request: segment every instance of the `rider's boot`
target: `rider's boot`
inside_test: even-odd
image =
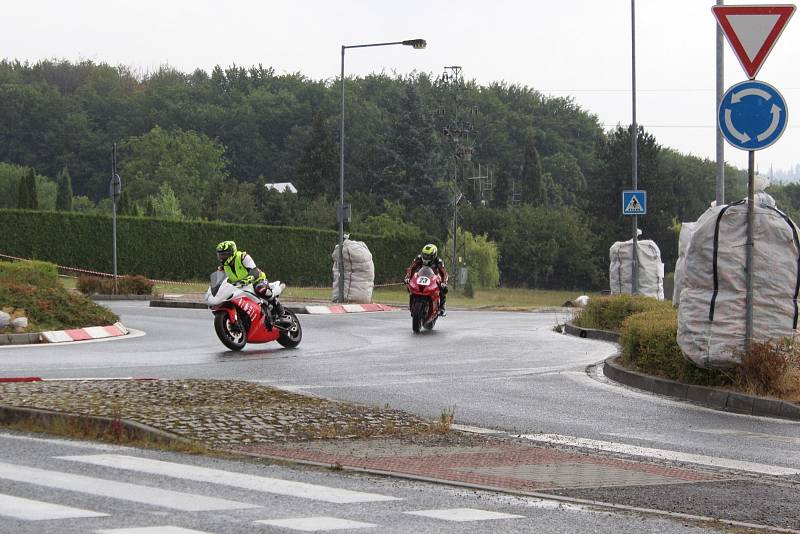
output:
[[[438,313],[439,316],[446,316],[447,313],[444,300],[442,300],[441,299],[439,308]]]
[[[261,304],[261,308],[263,316],[264,324],[265,328],[269,331],[273,330],[272,329],[272,322],[270,319],[270,313],[268,304],[262,300]]]
[[[279,326],[286,327],[291,326],[292,320],[290,316],[286,314],[285,310],[283,306],[277,299],[272,302],[276,318],[275,322]]]

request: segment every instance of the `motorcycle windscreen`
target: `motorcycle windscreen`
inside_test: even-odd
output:
[[[418,277],[423,277],[432,278],[436,275],[434,271],[431,267],[427,266],[424,266],[418,270],[417,273]]]
[[[209,285],[212,296],[216,296],[218,291],[221,286],[227,279],[226,274],[222,271],[214,271],[210,276],[210,280]]]

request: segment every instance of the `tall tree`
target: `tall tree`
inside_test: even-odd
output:
[[[57,191],[55,207],[57,211],[72,211],[73,192],[72,191],[72,182],[70,174],[66,165],[59,174],[57,178]]]
[[[492,207],[500,209],[504,209],[508,207],[511,201],[512,187],[511,178],[507,169],[508,168],[502,168],[497,171],[495,177],[492,201]]]
[[[29,168],[26,174],[22,178],[19,183],[18,200],[18,209],[38,209],[38,202],[37,193],[35,172],[33,168]]]
[[[521,187],[521,202],[536,206],[548,206],[547,190],[546,192],[544,175],[538,150],[537,151],[535,140],[535,134],[529,132],[526,139],[521,177],[520,183]]]
[[[321,112],[317,111],[314,115],[303,153],[295,171],[296,187],[301,198],[310,199],[322,195],[333,195],[338,189],[338,162],[339,158],[333,136],[333,131],[331,123],[327,121]]]

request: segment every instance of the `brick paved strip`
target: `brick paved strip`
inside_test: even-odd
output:
[[[486,452],[461,452],[439,453],[434,445],[427,453],[404,457],[403,450],[406,445],[398,442],[395,452],[377,456],[348,454],[314,447],[290,448],[263,444],[235,448],[244,452],[345,467],[397,473],[415,476],[522,491],[534,491],[564,487],[590,487],[608,485],[675,484],[719,479],[707,473],[686,469],[661,466],[642,462],[566,452],[551,448],[505,443],[499,440],[488,438]],[[564,467],[562,475],[568,472],[572,480],[577,476],[585,479],[565,485],[558,482],[559,466]],[[523,474],[526,469],[531,470],[532,466],[545,471],[538,479]],[[343,450],[347,444],[341,444]]]

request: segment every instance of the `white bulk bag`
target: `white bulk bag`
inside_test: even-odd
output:
[[[653,240],[637,240],[638,258],[638,294],[653,297],[659,300],[664,300],[663,282],[664,274],[664,265],[661,260],[660,250]],[[610,262],[609,273],[611,294],[632,294],[632,274],[633,244],[632,239],[624,242],[615,242],[611,247],[609,253]]]
[[[344,303],[371,303],[374,284],[374,266],[371,253],[364,242],[345,239],[343,252],[344,266]],[[339,293],[339,245],[337,245],[332,254],[333,262],[333,282],[332,301],[338,301]]]
[[[743,200],[735,203],[710,208],[697,222],[687,250],[683,270],[678,317],[678,342],[685,356],[696,365],[706,368],[724,368],[738,364],[745,344],[745,304],[746,300],[745,255],[747,203]],[[774,207],[774,200],[767,194],[759,193],[754,204],[753,297],[753,340],[760,341],[794,336],[797,332],[798,312],[797,298],[800,287],[800,242],[798,238],[798,228],[790,218]]]

